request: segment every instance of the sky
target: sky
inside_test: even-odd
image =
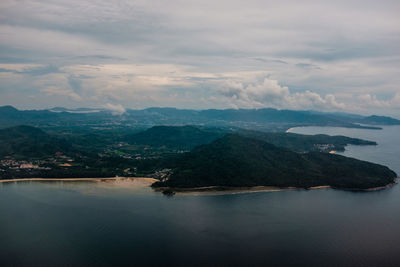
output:
[[[281,109],[332,111],[400,116],[400,1],[341,0],[329,1],[318,0],[290,1],[183,0],[156,1],[82,0],[0,0],[0,105],[12,105],[21,109],[39,109],[55,107],[98,107],[120,110],[126,108],[139,109],[158,106],[195,109],[252,108],[271,107]]]

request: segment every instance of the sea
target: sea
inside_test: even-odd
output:
[[[92,182],[33,182],[26,181],[0,184],[0,266],[400,266],[400,184],[381,191],[357,192],[330,189],[263,192],[217,195],[178,195],[168,197],[149,188],[127,188]],[[317,134],[342,135],[376,141],[378,146],[347,146],[343,155],[386,165],[400,175],[400,126],[383,126],[382,130],[355,129],[331,127],[313,127],[293,128],[292,132],[307,134]]]

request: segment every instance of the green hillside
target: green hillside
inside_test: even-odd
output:
[[[344,151],[345,146],[349,144],[358,145],[377,145],[374,142],[342,136],[316,135],[306,135],[291,133],[269,132],[265,132],[237,129],[232,130],[228,129],[208,128],[204,129],[193,126],[155,126],[139,133],[129,135],[124,139],[130,143],[140,145],[145,145],[153,147],[165,147],[169,148],[190,150],[196,146],[209,143],[229,133],[236,133],[240,135],[264,141],[280,147],[284,147],[297,152],[314,151],[319,151],[328,152],[332,150]]]
[[[136,134],[126,136],[126,139],[129,143],[152,146],[155,147],[164,147],[182,149],[190,149],[196,146],[209,143],[221,137],[226,133],[225,131],[216,129],[212,130],[204,130],[197,127],[191,126],[155,126],[147,130]]]
[[[390,117],[384,116],[379,116],[373,115],[364,118],[361,120],[359,121],[362,123],[372,125],[400,125],[400,120],[395,119]]]
[[[313,135],[307,135],[291,133],[272,132],[268,132],[250,131],[245,130],[241,131],[238,131],[238,134],[248,137],[261,140],[276,145],[274,146],[284,147],[294,151],[300,152],[313,151],[319,151],[328,152],[332,150],[341,151],[345,151],[345,146],[350,144],[355,145],[377,145],[376,142],[343,136],[331,136],[323,134]]]
[[[259,140],[244,137],[237,135],[228,135],[207,145],[203,145],[184,155],[175,167],[174,172],[168,180],[155,184],[154,186],[163,186],[187,188],[193,187],[214,186],[275,186],[287,187],[291,186],[308,188],[312,186],[329,185],[340,188],[369,188],[383,186],[393,182],[396,174],[387,167],[341,156],[316,152],[300,154]]]
[[[12,156],[16,158],[29,158],[33,157],[38,158],[50,156],[57,152],[69,152],[71,149],[71,145],[66,141],[52,136],[37,128],[29,126],[18,126],[4,129],[0,129],[0,157],[7,156]]]

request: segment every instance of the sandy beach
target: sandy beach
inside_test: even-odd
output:
[[[393,183],[388,184],[385,186],[376,187],[372,188],[362,189],[341,188],[338,188],[338,189],[350,191],[363,191],[367,192],[378,191],[390,188],[398,184],[398,181],[399,177],[397,177]]]
[[[391,187],[397,184],[397,180],[396,182],[384,186],[366,189],[355,189],[337,188],[327,185],[316,186],[307,188],[293,187],[285,187],[265,186],[243,187],[231,187],[213,186],[190,188],[171,188],[167,187],[155,188],[153,189],[158,192],[162,192],[166,190],[170,191],[177,195],[215,195],[236,194],[266,192],[290,191],[297,190],[309,190],[332,189],[354,191],[362,191],[367,192],[383,190]]]
[[[35,181],[58,182],[62,181],[63,182],[75,182],[79,181],[98,182],[102,182],[112,184],[117,184],[122,186],[127,185],[131,185],[132,183],[137,184],[141,184],[149,186],[158,180],[153,178],[143,177],[110,177],[106,178],[24,178],[10,179],[6,179],[0,180],[0,183],[20,182],[29,181]]]
[[[169,190],[178,195],[215,195],[236,194],[250,193],[265,192],[276,192],[280,191],[303,190],[307,190],[303,188],[291,187],[264,186],[244,187],[234,187],[212,186],[206,186],[208,187],[185,188],[170,188],[168,187],[154,188],[155,191],[162,192],[166,190]],[[308,188],[308,190],[320,189],[324,189],[331,188],[331,186],[323,185],[325,186],[317,186]]]
[[[308,188],[288,187],[266,186],[242,187],[212,186],[189,188],[175,188],[165,187],[153,188],[154,191],[159,192],[170,191],[177,195],[186,195],[190,196],[197,195],[215,195],[238,194],[264,192],[272,192],[296,190],[308,190],[329,189],[329,188],[342,190],[355,191],[366,191],[366,192],[382,190],[392,187],[398,183],[396,179],[394,183],[384,186],[366,189],[357,189],[337,188],[327,185],[316,186]],[[133,189],[149,187],[155,182],[159,181],[158,179],[143,177],[111,177],[107,178],[38,178],[8,179],[0,180],[0,183],[25,182],[29,181],[34,182],[77,182],[82,181],[91,182],[95,182],[102,186],[109,187],[111,186],[120,188]]]

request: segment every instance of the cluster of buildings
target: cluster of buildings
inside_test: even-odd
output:
[[[163,169],[159,171],[154,172],[156,173],[151,174],[151,177],[154,178],[158,179],[162,181],[167,180],[172,173],[172,171],[173,170],[165,168],[167,169]]]
[[[39,165],[43,162],[39,161],[33,161],[35,162],[22,160],[21,161],[14,159],[11,157],[5,157],[4,159],[0,160],[0,165],[4,170],[4,168],[13,169],[35,169],[48,170],[52,168],[48,167],[42,167]]]
[[[330,152],[334,151],[335,147],[333,144],[315,144],[314,146],[318,151],[323,152],[327,152],[332,153]]]
[[[71,158],[62,154],[61,152],[56,152],[55,156],[47,159],[35,160],[30,161],[28,160],[17,160],[11,156],[7,156],[0,160],[0,169],[2,170],[6,169],[15,170],[24,170],[28,169],[45,170],[50,170],[52,165],[56,165],[62,167],[71,167],[71,164],[74,160]]]

